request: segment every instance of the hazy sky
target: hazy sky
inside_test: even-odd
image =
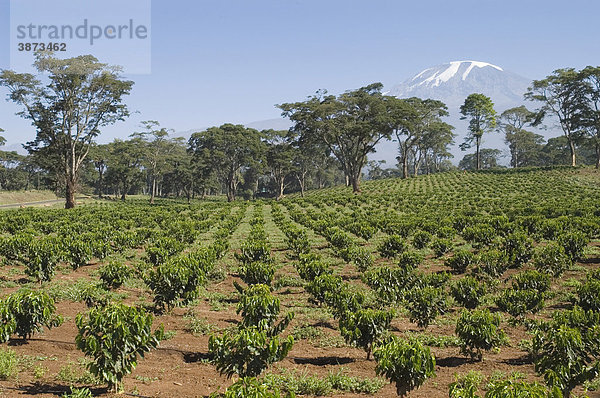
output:
[[[336,93],[378,81],[389,87],[430,66],[463,59],[486,61],[532,79],[543,77],[560,67],[581,67],[600,64],[599,26],[600,2],[596,0],[544,1],[524,0],[514,1],[456,0],[452,1],[316,0],[153,0],[152,5],[152,74],[126,76],[135,81],[133,92],[125,101],[134,113],[127,121],[105,129],[99,140],[104,143],[115,137],[124,138],[137,129],[141,120],[159,120],[163,126],[180,131],[230,122],[245,123],[279,117],[275,104],[303,99],[322,87]],[[23,142],[34,137],[35,133],[29,123],[14,115],[19,108],[3,100],[7,91],[0,87],[0,127],[4,128],[9,143]],[[9,0],[0,0],[0,68],[9,68]],[[110,15],[120,11],[111,9],[105,12]]]

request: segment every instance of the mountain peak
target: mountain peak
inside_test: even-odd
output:
[[[425,85],[429,87],[435,87],[448,81],[460,73],[461,78],[464,82],[474,68],[482,68],[491,67],[503,73],[503,69],[500,67],[489,63],[478,61],[465,60],[463,61],[453,61],[449,63],[426,69],[416,75],[410,80],[411,82],[418,81],[417,85]]]

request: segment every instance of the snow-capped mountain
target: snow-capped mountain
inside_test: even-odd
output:
[[[476,61],[454,61],[449,63],[425,69],[411,78],[391,88],[386,94],[406,98],[414,96],[422,98],[432,98],[441,100],[450,106],[463,103],[465,98],[472,93],[482,93],[492,98],[497,108],[504,110],[505,105],[512,106],[523,102],[523,96],[532,80],[505,70],[501,67],[489,63]]]
[[[473,93],[481,93],[490,97],[498,114],[507,109],[525,104],[532,109],[532,103],[525,103],[523,96],[532,80],[506,70],[500,66],[485,62],[475,61],[454,61],[448,63],[428,68],[399,84],[392,86],[385,94],[401,98],[418,97],[424,99],[430,98],[440,100],[447,105],[450,116],[444,120],[455,127],[455,144],[451,151],[454,156],[453,163],[457,164],[467,152],[462,152],[457,146],[462,143],[467,132],[467,121],[460,120],[460,108],[467,96]],[[397,146],[395,142],[386,141],[381,143],[376,147],[377,153],[370,155],[368,159],[379,160],[386,160],[386,166],[391,167],[396,164]],[[503,141],[504,137],[498,133],[484,134],[482,147],[487,148],[507,149]]]

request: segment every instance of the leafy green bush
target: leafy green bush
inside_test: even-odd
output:
[[[514,276],[513,289],[518,290],[535,290],[541,293],[547,292],[550,287],[550,275],[540,272],[536,270],[527,270],[519,273]]]
[[[507,254],[509,267],[514,268],[519,268],[531,258],[533,251],[533,242],[525,233],[518,231],[510,234],[502,239],[501,246],[502,250]]]
[[[486,293],[486,286],[473,277],[468,276],[459,280],[451,286],[451,293],[454,299],[461,305],[469,309],[473,309],[479,306],[483,297]]]
[[[472,243],[475,246],[483,246],[491,244],[497,236],[497,232],[492,226],[485,224],[481,224],[473,226],[469,226],[463,229],[462,234],[463,238],[468,242]]]
[[[55,267],[62,255],[59,245],[55,242],[49,239],[43,239],[39,240],[33,240],[30,244],[27,251],[27,258],[25,261],[25,273],[30,276],[36,278],[37,281],[42,282],[51,280],[55,272]]]
[[[278,390],[272,391],[269,388],[266,384],[260,381],[255,377],[242,377],[229,387],[227,389],[225,393],[221,395],[217,394],[211,394],[209,398],[216,398],[221,396],[224,398],[238,398],[242,397],[255,398],[281,398],[281,394]],[[294,393],[289,393],[284,397],[291,398],[295,397]]]
[[[67,261],[72,267],[74,269],[87,265],[91,259],[93,254],[91,244],[88,242],[76,239],[72,239],[67,242],[66,249],[65,253]]]
[[[600,280],[588,277],[588,279],[582,284],[577,287],[577,297],[576,301],[579,306],[585,310],[591,310],[596,312],[600,312]]]
[[[417,249],[422,249],[426,247],[430,242],[432,238],[432,236],[429,232],[421,230],[421,231],[416,232],[413,237],[413,246]]]
[[[288,314],[276,327],[275,323],[280,311],[280,303],[279,299],[272,295],[269,286],[262,284],[258,284],[247,287],[244,291],[238,284],[236,287],[240,292],[240,298],[236,312],[242,316],[241,327],[247,327],[254,326],[270,332],[277,331],[281,331],[285,329],[293,317],[292,313]]]
[[[563,398],[562,393],[557,389],[548,390],[548,388],[536,382],[530,383],[525,381],[512,378],[498,381],[491,383],[488,390],[485,395],[485,398],[513,398],[517,397],[538,398]]]
[[[114,260],[99,268],[99,276],[105,287],[115,289],[119,287],[129,278],[133,275],[133,270],[122,262]]]
[[[315,301],[321,303],[325,302],[326,296],[327,293],[332,294],[339,292],[343,283],[341,277],[328,274],[323,274],[314,278],[314,280],[307,285],[306,289]]]
[[[563,247],[566,253],[573,261],[577,261],[583,258],[585,248],[589,242],[589,238],[582,232],[577,231],[573,232],[569,232],[561,234],[557,239],[557,243]]]
[[[450,268],[456,273],[461,274],[465,272],[469,267],[475,263],[475,255],[471,252],[465,249],[460,249],[455,252],[453,256],[445,260],[444,265]]]
[[[437,238],[432,241],[431,245],[430,245],[433,250],[436,257],[440,257],[442,256],[453,248],[453,244],[451,240],[446,238]]]
[[[406,295],[407,302],[406,306],[409,312],[411,322],[416,322],[419,327],[426,328],[439,315],[444,313],[448,308],[448,303],[446,297],[446,292],[441,288],[435,288],[430,286],[426,286],[421,288],[413,289]]]
[[[533,258],[533,264],[538,271],[546,273],[555,277],[561,276],[569,267],[572,263],[571,258],[566,253],[564,247],[554,242],[552,242],[547,245],[539,248],[535,252]]]
[[[256,240],[252,239],[246,241],[242,243],[241,248],[239,253],[235,253],[235,258],[244,266],[254,263],[258,262],[265,263],[271,263],[272,259],[270,255],[270,248],[265,240]]]
[[[257,377],[268,365],[283,360],[293,346],[294,340],[292,336],[282,339],[269,333],[262,329],[253,326],[226,332],[220,337],[213,335],[209,338],[209,352],[213,362],[220,373],[230,377],[236,374],[241,377]]]
[[[405,269],[413,269],[418,267],[422,262],[424,258],[420,253],[411,251],[408,251],[401,253],[398,259],[398,267]]]
[[[60,325],[63,321],[62,316],[54,316],[55,308],[54,301],[45,292],[28,289],[21,289],[0,302],[0,341],[4,342],[8,341],[11,335],[16,333],[20,337],[25,340],[29,338],[36,332],[40,332],[45,327],[49,329]]]
[[[380,338],[389,328],[394,315],[393,311],[387,311],[368,309],[360,309],[355,312],[349,312],[342,316],[339,322],[340,333],[347,343],[364,349],[367,355],[367,360],[369,360],[373,345],[377,342]]]
[[[499,328],[500,320],[499,315],[490,313],[487,309],[484,310],[463,310],[460,315],[457,321],[455,332],[461,341],[461,353],[482,361],[482,350],[488,351],[501,345],[506,342],[506,336],[503,330]]]
[[[198,297],[198,290],[205,277],[204,272],[197,266],[198,264],[185,257],[170,259],[168,261],[157,266],[148,273],[144,280],[154,294],[154,302],[158,310],[171,309],[176,305],[185,305],[191,301]]]
[[[395,269],[388,267],[377,267],[369,270],[362,275],[362,281],[375,291],[380,299],[387,303],[396,303],[403,300],[405,293],[416,284],[417,278],[412,268],[399,268]]]
[[[374,352],[374,356],[377,362],[376,371],[377,375],[383,375],[396,385],[396,389],[398,396],[405,396],[412,390],[421,386],[427,378],[435,376],[435,357],[431,353],[429,348],[424,346],[418,340],[404,340],[393,336],[387,344],[377,347]]]
[[[92,398],[93,396],[90,390],[86,387],[80,388],[76,388],[72,386],[70,388],[70,393],[65,393],[60,397],[63,398]]]
[[[276,269],[273,263],[269,262],[250,262],[243,265],[239,267],[239,276],[247,285],[261,284],[271,285],[273,279]]]
[[[471,371],[466,374],[461,376],[455,375],[455,381],[449,385],[449,398],[481,398],[476,394],[483,380],[483,376],[480,372],[476,371]]]
[[[408,246],[403,237],[399,235],[388,235],[378,246],[378,250],[381,256],[385,258],[394,258],[401,253],[407,250]]]
[[[503,291],[503,292],[495,301],[499,309],[515,317],[520,317],[528,313],[534,313],[540,311],[544,304],[544,296],[541,292],[529,289],[525,290],[516,290],[510,288]]]
[[[91,309],[87,315],[78,314],[76,320],[78,331],[76,338],[76,346],[87,356],[92,357],[92,361],[87,365],[89,371],[117,391],[123,377],[131,372],[136,367],[139,355],[143,357],[144,353],[156,348],[165,334],[162,326],[154,332],[151,331],[153,320],[153,316],[142,309],[119,304],[111,303],[104,307],[96,307]]]
[[[372,255],[368,249],[361,247],[355,247],[351,252],[350,256],[351,260],[356,266],[359,272],[363,272],[373,265],[374,259]]]
[[[319,257],[313,254],[302,254],[299,256],[299,260],[296,265],[296,269],[301,278],[306,281],[312,281],[318,276],[325,274],[331,274],[332,272],[328,265],[323,262]]]
[[[489,249],[491,250],[484,251],[479,254],[476,259],[477,263],[476,274],[483,274],[488,276],[494,278],[501,276],[508,268],[508,256],[503,252],[499,250],[495,249]]]

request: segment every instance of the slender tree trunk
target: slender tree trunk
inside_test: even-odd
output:
[[[481,168],[480,148],[480,138],[478,135],[476,138],[476,170],[480,170]]]
[[[153,175],[152,176],[151,193],[150,204],[154,204],[155,197],[156,193],[156,177],[157,176]]]
[[[65,209],[70,209],[75,207],[76,206],[75,197],[75,181],[73,181],[73,179],[68,176],[66,179],[66,196]]]
[[[408,157],[405,155],[403,155],[402,158],[402,178],[404,179],[408,178],[409,171],[408,170]]]
[[[571,166],[574,167],[576,166],[576,159],[575,146],[573,140],[570,138],[568,139],[570,152],[571,158]]]
[[[595,168],[598,169],[600,168],[600,142],[596,142],[595,148],[596,156],[596,161]]]
[[[284,181],[285,177],[280,177],[278,180],[278,194],[276,200],[280,200],[283,198],[284,194]]]

